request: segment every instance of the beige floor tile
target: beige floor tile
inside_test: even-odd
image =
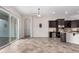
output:
[[[70,43],[66,43],[60,42],[60,39],[54,38],[55,39],[45,38],[30,38],[32,39],[29,38],[27,39],[23,39],[15,41],[15,42],[1,50],[0,52],[5,53],[78,53],[79,51],[79,45],[72,44]]]

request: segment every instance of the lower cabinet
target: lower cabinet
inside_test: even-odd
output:
[[[60,38],[60,32],[56,32],[56,37],[59,38]]]
[[[52,38],[52,32],[49,32],[49,38]]]
[[[66,42],[66,33],[60,33],[60,36],[61,42]]]
[[[56,38],[56,32],[49,32],[49,38]]]

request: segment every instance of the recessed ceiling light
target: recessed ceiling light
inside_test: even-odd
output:
[[[53,11],[52,14],[55,14],[57,12]]]
[[[79,13],[79,11],[76,12]]]
[[[65,11],[66,16],[68,13],[68,11]]]

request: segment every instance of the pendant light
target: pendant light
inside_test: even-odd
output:
[[[38,8],[38,11],[37,16],[40,17],[41,16],[40,13],[40,8]]]

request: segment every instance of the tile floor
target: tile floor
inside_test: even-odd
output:
[[[16,41],[10,45],[1,50],[0,51],[2,53],[78,53],[79,51],[79,45],[68,43],[60,42],[60,39],[55,38],[49,39],[51,38],[30,38],[26,39],[21,39]]]

